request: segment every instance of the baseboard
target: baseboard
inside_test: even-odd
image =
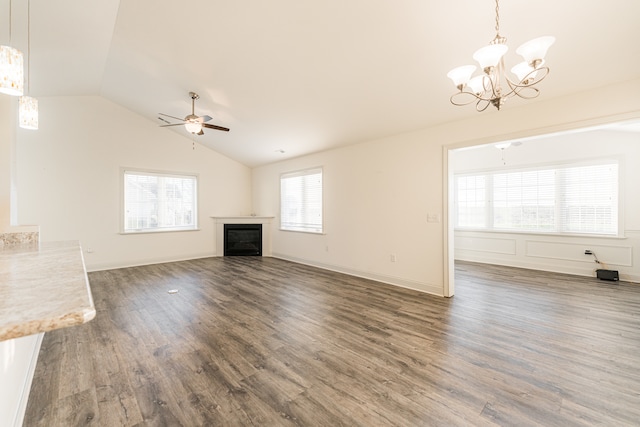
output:
[[[199,254],[195,254],[187,256],[176,257],[156,258],[134,260],[125,262],[93,264],[89,263],[86,263],[86,257],[85,261],[87,272],[92,272],[117,269],[143,266],[148,265],[160,264],[174,262],[186,261],[190,260],[215,257],[217,254],[209,253],[203,253]]]
[[[517,262],[511,262],[503,260],[498,260],[479,257],[456,257],[456,260],[479,263],[482,264],[488,264],[542,271],[555,273],[568,274],[578,276],[596,278],[595,270],[600,267],[596,266],[587,272],[584,268],[574,268],[565,266],[561,267],[537,263]],[[640,276],[633,274],[629,274],[622,271],[619,273],[620,281],[635,283],[640,283]]]
[[[281,254],[272,253],[270,257],[277,258],[297,263],[337,272],[380,282],[387,284],[420,292],[439,296],[443,296],[443,290],[441,285],[437,285],[408,280],[402,278],[376,274],[328,264],[319,263],[304,259]],[[171,258],[159,258],[140,260],[136,260],[125,263],[114,263],[92,264],[87,266],[87,272],[93,272],[150,265],[184,261],[221,256],[220,255],[207,253],[187,257]]]
[[[395,286],[423,293],[439,296],[443,296],[443,290],[442,285],[437,285],[414,281],[401,278],[383,275],[351,269],[346,267],[329,264],[320,263],[279,253],[272,253],[272,257],[327,270],[345,274],[352,276],[376,281]]]

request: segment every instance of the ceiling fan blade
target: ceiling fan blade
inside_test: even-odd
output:
[[[184,122],[184,119],[182,118],[180,118],[166,114],[162,113],[157,113],[160,115],[172,118],[176,120],[178,120],[182,122]]]
[[[204,123],[203,122],[202,126],[207,128],[214,129],[222,131],[228,131],[231,129],[215,125]]]
[[[201,116],[200,119],[203,121],[201,122],[206,122],[211,120],[213,118],[207,115],[203,115],[205,116]]]
[[[178,124],[173,124],[161,125],[158,127],[163,127],[180,126],[184,126],[184,123],[176,123]]]

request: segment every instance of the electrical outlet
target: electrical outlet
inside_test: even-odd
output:
[[[436,213],[429,213],[427,216],[427,222],[434,223],[439,223],[440,221],[440,215]]]
[[[391,254],[390,257],[390,261],[392,262],[396,262],[397,260],[396,254]]]
[[[587,255],[592,255],[592,251],[587,249],[588,250],[585,250],[584,254]]]

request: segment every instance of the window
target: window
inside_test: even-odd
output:
[[[537,168],[491,171],[475,174],[455,175],[455,216],[457,228],[517,231],[618,235],[618,161],[604,161],[597,164],[550,165]]]
[[[486,176],[460,176],[456,178],[457,189],[456,190],[456,198],[458,210],[458,226],[464,227],[482,228],[486,226],[487,203],[486,196]]]
[[[124,188],[123,199],[123,229],[124,233],[188,230],[193,230],[197,228],[197,176],[157,172],[151,172],[131,170],[124,170],[123,175]]]
[[[316,233],[323,233],[323,227],[322,213],[323,209],[323,182],[322,175],[323,173],[321,167],[308,170],[281,174],[280,183],[281,191],[280,196],[281,200],[280,227],[283,230],[298,231]]]
[[[493,174],[493,228],[512,230],[555,231],[555,200],[556,170],[546,169],[548,170],[536,170],[518,171],[503,173]]]

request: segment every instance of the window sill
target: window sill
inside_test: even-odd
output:
[[[200,228],[195,228],[193,229],[172,229],[150,230],[122,231],[118,234],[125,235],[132,235],[149,234],[168,233],[183,232],[187,232],[200,231]]]
[[[468,232],[479,233],[502,234],[512,234],[536,236],[557,237],[593,238],[602,239],[614,239],[623,240],[628,238],[623,235],[590,234],[586,233],[570,233],[548,232],[523,231],[513,230],[493,230],[469,228],[454,228],[454,232]]]
[[[324,231],[318,232],[308,231],[300,230],[296,230],[279,228],[279,231],[287,232],[300,233],[315,235],[325,235],[326,233],[322,232]]]

